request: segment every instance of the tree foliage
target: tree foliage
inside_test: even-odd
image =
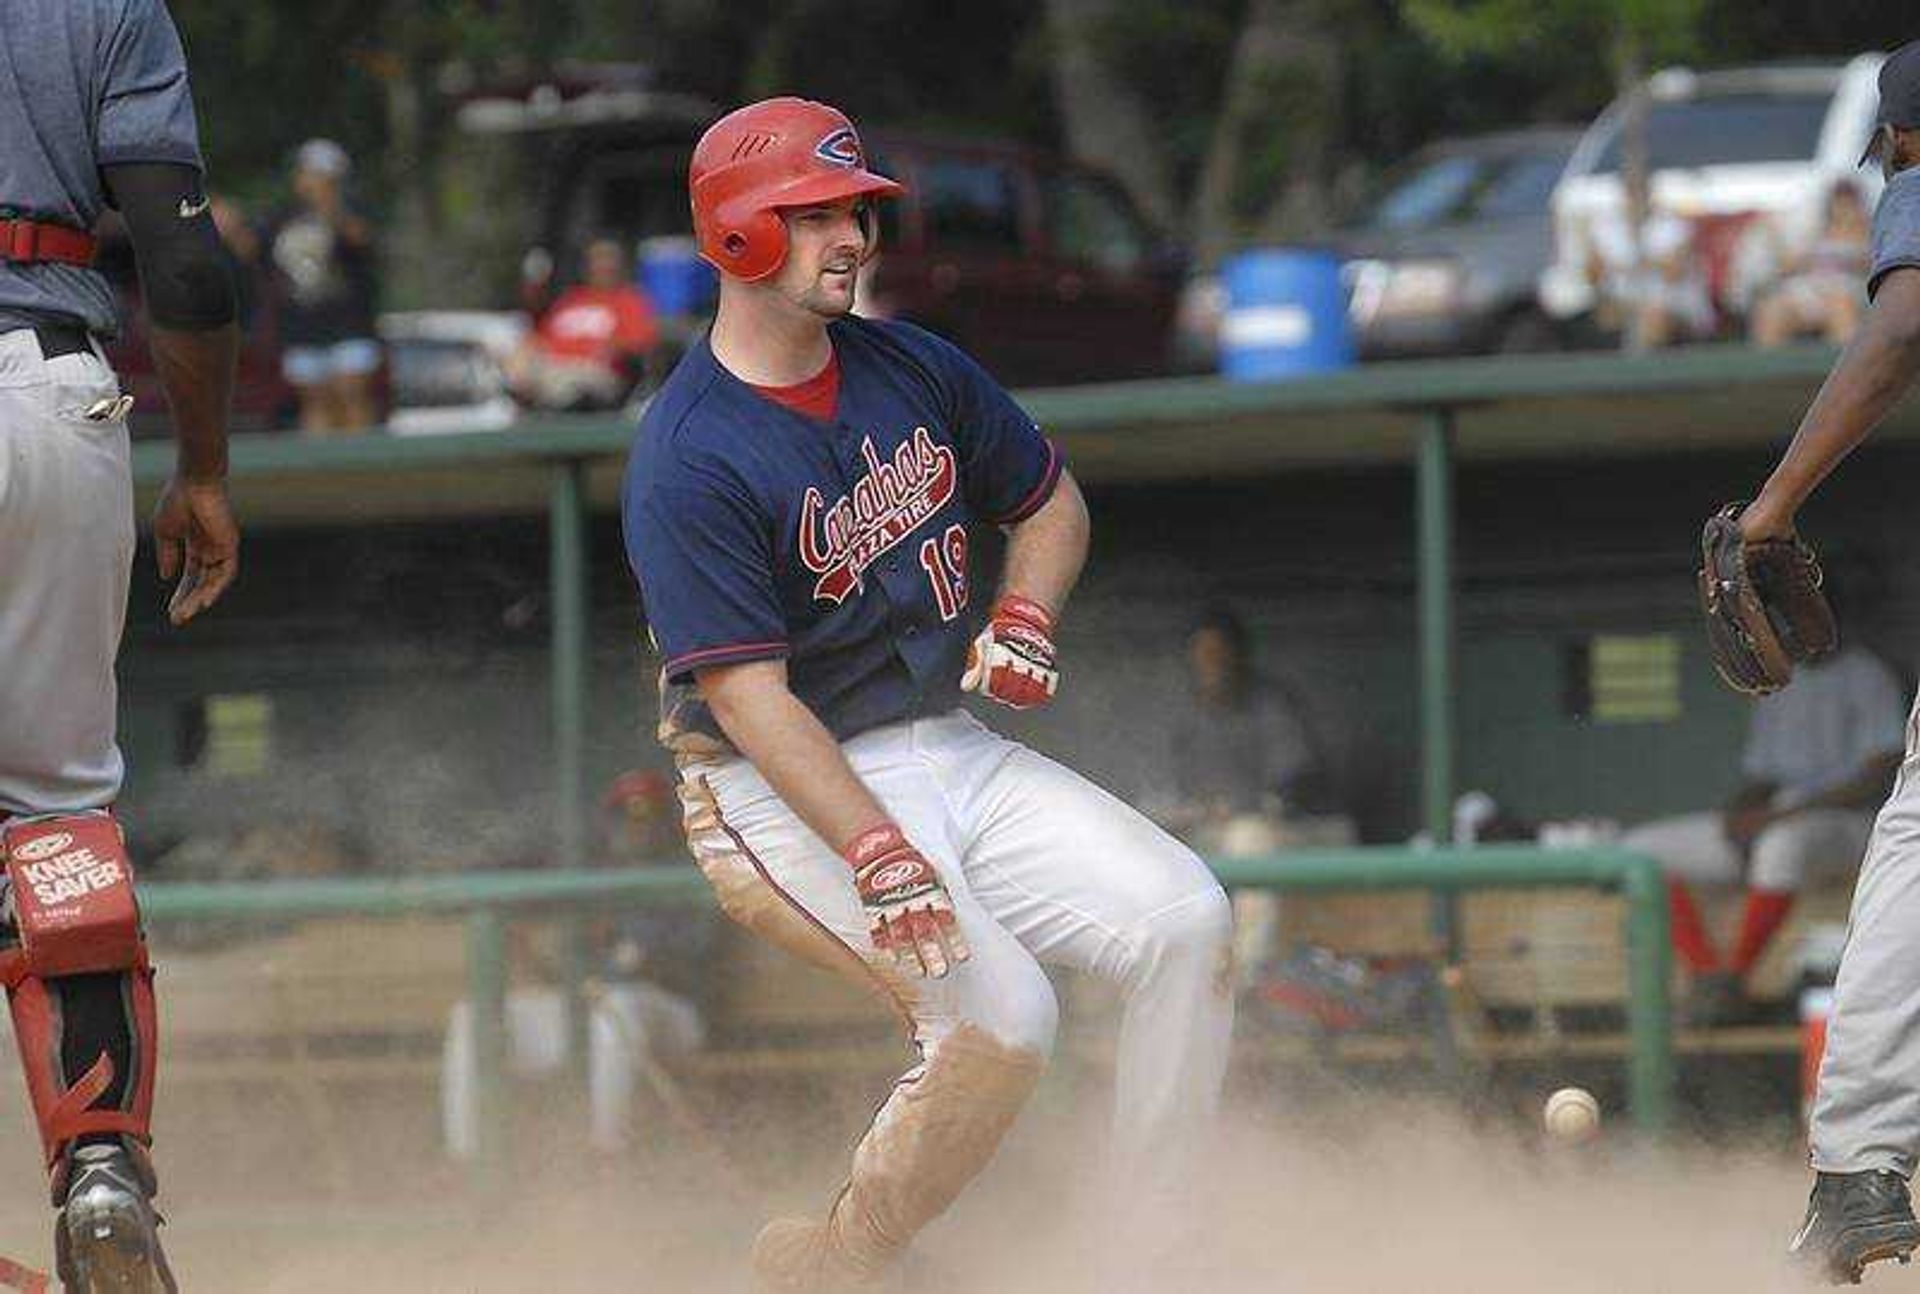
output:
[[[1612,51],[1624,40],[1633,42],[1649,58],[1659,60],[1689,58],[1695,53],[1707,0],[1403,0],[1406,19],[1439,53],[1457,59],[1475,56],[1522,57],[1559,50]]]
[[[280,193],[289,152],[313,134],[339,138],[359,160],[362,201],[433,225],[439,161],[449,142],[451,103],[440,91],[448,67],[464,68],[470,82],[534,71],[568,60],[645,64],[658,84],[728,105],[767,93],[796,92],[833,100],[865,123],[1004,137],[1118,160],[1151,207],[1213,250],[1245,237],[1298,234],[1327,219],[1379,167],[1437,136],[1545,121],[1583,122],[1615,94],[1625,63],[1684,59],[1704,66],[1794,56],[1835,56],[1889,45],[1911,34],[1911,0],[1809,6],[1801,0],[1046,0],[972,0],[963,6],[924,0],[358,0],[171,0],[189,53],[215,185],[255,204]],[[1132,128],[1104,131],[1070,119],[1061,77],[1062,14],[1073,17],[1110,90],[1131,102]]]

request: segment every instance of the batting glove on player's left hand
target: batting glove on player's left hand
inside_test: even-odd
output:
[[[1025,709],[1047,704],[1057,691],[1056,650],[1052,641],[1053,616],[1042,604],[1014,595],[1006,595],[995,604],[985,628],[970,645],[967,666],[960,685],[964,690],[977,692],[1011,708]]]
[[[934,978],[944,977],[952,966],[967,960],[971,954],[958,924],[950,897],[932,865],[891,822],[861,832],[847,847],[843,855],[854,869],[857,892],[869,918],[872,943],[882,952],[891,954],[904,972]]]

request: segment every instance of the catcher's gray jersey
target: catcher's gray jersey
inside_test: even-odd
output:
[[[6,0],[0,28],[0,208],[11,208],[22,216],[90,230],[108,205],[100,167],[145,162],[202,166],[183,48],[162,0]],[[102,276],[91,269],[64,264],[0,262],[0,330],[60,318],[82,321],[94,333],[111,336],[117,326],[113,294]]]
[[[1920,266],[1920,168],[1899,173],[1889,181],[1875,214],[1868,285],[1869,297],[1873,295],[1886,274],[1895,268]]]

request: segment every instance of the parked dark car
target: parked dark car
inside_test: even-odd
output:
[[[1167,372],[1185,257],[1171,242],[1151,228],[1118,184],[1101,172],[1031,150],[874,132],[870,147],[878,167],[907,185],[907,194],[884,212],[881,250],[870,291],[873,312],[913,320],[958,342],[1004,381],[1015,384],[1065,383],[1147,376]]]
[[[903,180],[909,192],[882,207],[881,254],[863,294],[862,311],[909,319],[951,338],[1009,384],[1059,383],[1143,376],[1166,372],[1185,257],[1148,223],[1118,185],[1102,173],[1021,147],[867,129],[862,134],[875,169]],[[701,126],[717,114],[681,97],[634,96],[630,115],[617,100],[589,114],[550,107],[516,112],[513,104],[494,99],[468,128],[538,137],[541,142],[542,241],[558,266],[573,267],[587,239],[608,232],[634,248],[646,240],[690,234],[685,179],[687,162]]]
[[[1335,246],[1342,254],[1356,344],[1363,358],[1547,350],[1560,344],[1555,328],[1537,305],[1537,284],[1553,253],[1549,199],[1581,132],[1571,129],[1537,128],[1437,142],[1416,154],[1391,174],[1382,195],[1353,223],[1341,230]]]

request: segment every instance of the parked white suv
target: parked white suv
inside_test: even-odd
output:
[[[1840,63],[1797,63],[1697,72],[1679,68],[1662,70],[1649,80],[1648,148],[1653,207],[1693,221],[1698,234],[1724,236],[1712,284],[1721,306],[1742,312],[1777,260],[1779,246],[1800,247],[1816,236],[1832,186],[1842,179],[1859,184],[1871,204],[1882,183],[1877,170],[1857,166],[1873,129],[1878,102],[1877,75],[1884,56],[1874,52]],[[1587,314],[1596,302],[1588,274],[1593,232],[1602,222],[1617,221],[1625,200],[1621,172],[1625,102],[1619,99],[1596,119],[1578,144],[1551,200],[1555,253],[1541,280],[1540,303],[1553,318],[1568,319]]]

